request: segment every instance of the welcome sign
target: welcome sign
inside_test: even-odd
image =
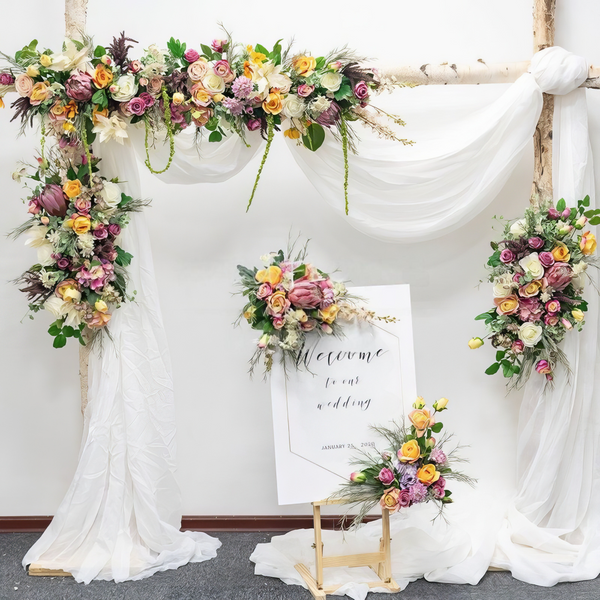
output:
[[[409,285],[352,288],[352,293],[365,299],[376,314],[396,317],[395,323],[376,322],[369,324],[364,322],[345,325],[343,338],[313,336],[300,356],[301,370],[288,370],[286,377],[281,366],[274,367],[272,377],[272,393],[279,504],[289,504],[321,500],[333,493],[342,481],[347,480],[352,469],[351,460],[360,452],[381,444],[381,439],[371,430],[370,425],[388,425],[402,416],[405,404],[410,406],[416,394]]]

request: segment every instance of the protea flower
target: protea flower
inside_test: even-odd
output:
[[[52,216],[63,217],[66,215],[67,207],[65,196],[61,187],[55,184],[47,184],[39,196],[39,203],[46,211],[46,212]]]

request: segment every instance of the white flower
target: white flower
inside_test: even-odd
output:
[[[530,347],[534,347],[538,343],[542,336],[543,328],[540,326],[530,322],[527,322],[522,324],[519,328],[518,336],[523,342],[525,346]]]
[[[535,279],[539,279],[543,277],[544,273],[544,269],[542,265],[539,260],[538,253],[534,252],[522,258],[519,262],[519,265],[523,268],[526,274],[529,275]]]
[[[213,73],[208,73],[202,80],[202,84],[207,91],[212,94],[222,93],[225,89],[225,83],[223,79],[219,76]]]
[[[284,272],[280,284],[286,291],[290,291],[293,286],[293,273],[291,272]]]
[[[26,168],[19,168],[21,169],[16,169],[11,175],[13,180],[19,183],[21,182],[22,178],[26,172]]]
[[[551,294],[550,294],[547,292],[542,292],[540,295],[540,300],[545,303],[549,301],[551,298]]]
[[[45,287],[49,289],[53,287],[57,282],[60,276],[61,276],[60,272],[56,271],[52,272],[48,272],[42,268],[40,272],[40,280],[42,284]]]
[[[337,72],[328,72],[323,75],[320,80],[321,85],[329,91],[332,92],[338,91],[341,85],[342,81],[342,75]]]
[[[266,98],[271,88],[277,88],[283,94],[287,94],[291,87],[291,80],[287,75],[280,73],[282,65],[275,66],[272,62],[267,62],[261,67],[252,71],[252,80],[257,86],[258,96],[262,99]]]
[[[584,272],[580,274],[576,275],[571,279],[571,283],[576,291],[583,291],[585,287],[586,279]]]
[[[285,98],[285,102],[283,110],[284,115],[290,118],[297,118],[301,117],[304,113],[305,109],[305,103],[300,97],[296,95],[290,94]]]
[[[337,281],[333,283],[333,287],[334,293],[336,298],[343,296],[347,293],[347,289],[344,283],[342,282],[337,282]]]
[[[51,255],[54,253],[54,248],[51,243],[46,242],[46,244],[37,248],[37,259],[39,264],[43,266],[52,266],[55,262]]]
[[[89,47],[83,47],[80,51],[72,40],[67,39],[65,42],[65,50],[60,54],[52,55],[52,63],[48,68],[54,71],[71,71],[76,70],[86,72],[90,74],[94,74],[94,69],[90,62],[89,51]]]
[[[510,274],[505,274],[495,278],[494,281],[493,294],[494,298],[503,298],[509,296],[512,292],[515,285]]]
[[[78,326],[81,321],[80,311],[75,308],[72,303],[66,302],[60,298],[53,296],[44,303],[43,307],[58,319],[66,315],[65,325],[72,326]]]
[[[47,236],[48,242],[52,244],[55,248],[59,245],[61,240],[61,236],[59,232],[58,231],[54,231]]]
[[[131,74],[127,74],[119,77],[115,84],[119,88],[115,92],[111,94],[114,99],[119,102],[126,102],[132,99],[138,91],[138,86],[135,79],[135,76]]]
[[[583,261],[581,261],[576,264],[574,264],[572,268],[575,275],[578,275],[582,273],[588,268],[588,264]]]
[[[329,108],[331,104],[331,100],[330,100],[324,96],[318,96],[311,104],[311,110],[314,114],[318,116]]]
[[[33,226],[26,231],[29,237],[30,238],[26,240],[25,245],[33,248],[37,248],[42,247],[50,243],[48,241],[46,238],[48,231],[48,227],[44,226]]]
[[[110,118],[97,114],[96,117],[98,124],[93,129],[93,133],[100,133],[100,142],[103,143],[110,140],[114,140],[123,145],[123,139],[128,137],[126,130],[127,125],[124,121],[120,119],[118,115],[114,115]]]
[[[524,236],[526,232],[525,227],[526,223],[525,219],[521,219],[516,221],[511,225],[510,229],[510,233],[515,237],[519,237]]]
[[[102,190],[99,195],[102,199],[105,204],[110,208],[115,208],[121,201],[121,195],[122,193],[120,187],[116,184],[110,181],[106,181]]]
[[[93,253],[95,241],[93,235],[89,232],[79,236],[76,243],[81,252],[82,256],[88,257],[92,255]]]

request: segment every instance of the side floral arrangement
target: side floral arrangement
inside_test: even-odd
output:
[[[48,330],[55,348],[64,347],[68,338],[74,338],[84,345],[94,333],[102,330],[109,324],[113,311],[126,301],[134,298],[127,295],[125,267],[130,264],[133,256],[121,247],[121,232],[128,224],[131,212],[141,210],[148,202],[133,199],[124,193],[117,182],[108,180],[98,173],[98,159],[90,155],[90,161],[75,145],[56,149],[48,158],[42,156],[32,169],[25,167],[19,169],[12,175],[15,180],[25,182],[29,192],[26,200],[30,218],[13,232],[14,238],[24,233],[29,237],[25,244],[37,250],[37,261],[15,281],[28,296],[30,316],[42,309],[49,311],[56,319]]]
[[[293,248],[289,249],[286,256],[282,250],[262,256],[263,268],[249,268],[238,265],[240,292],[247,300],[238,321],[245,319],[251,327],[261,333],[255,352],[250,361],[250,374],[262,360],[266,374],[271,370],[275,353],[280,349],[285,367],[290,360],[295,367],[300,369],[300,356],[308,335],[343,335],[343,324],[352,321],[394,321],[395,317],[379,316],[360,304],[358,298],[350,294],[344,283],[332,280],[329,275],[306,261],[307,245],[293,258]]]
[[[593,256],[597,246],[596,237],[589,231],[584,231],[587,225],[600,224],[600,210],[589,210],[590,200],[588,195],[573,208],[568,207],[562,198],[555,207],[546,205],[539,208],[532,207],[526,210],[524,218],[506,225],[502,242],[492,243],[494,251],[487,264],[490,270],[489,281],[493,284],[494,308],[477,316],[475,320],[483,320],[488,330],[488,337],[496,351],[496,360],[485,372],[490,375],[497,373],[501,367],[504,376],[516,387],[526,382],[533,370],[552,382],[557,365],[562,363],[569,373],[569,362],[559,345],[570,330],[581,331],[585,323],[586,302],[583,296],[588,266],[597,266],[597,259]],[[483,338],[470,339],[469,346],[474,349],[483,345]]]
[[[447,409],[448,399],[442,398],[432,405],[433,410],[427,408],[423,399],[419,396],[413,405],[413,409],[408,416],[408,425],[404,422],[391,428],[373,427],[374,431],[380,434],[387,444],[387,448],[380,452],[364,452],[353,462],[359,469],[352,473],[348,482],[343,484],[334,496],[353,504],[362,503],[359,511],[351,526],[360,524],[368,512],[378,504],[384,509],[394,512],[419,504],[430,502],[437,503],[441,515],[446,505],[452,503],[451,492],[446,483],[451,480],[461,481],[473,485],[475,480],[456,470],[455,464],[465,461],[458,456],[459,446],[447,452],[445,446],[452,436],[445,434],[438,440],[432,436],[441,432],[444,426],[435,416]]]
[[[348,150],[356,151],[351,123],[359,120],[384,137],[408,144],[413,143],[397,136],[380,118],[402,125],[402,120],[370,105],[372,94],[401,85],[394,80],[379,77],[376,71],[360,64],[364,60],[346,48],[318,58],[306,52],[293,54],[278,41],[270,50],[260,44],[243,46],[228,39],[216,39],[195,49],[171,37],[164,50],[152,44],[137,59],[129,56],[134,40],[122,34],[106,46],[95,45],[89,37],[82,42],[67,39],[60,52],[39,48],[36,39],[13,56],[0,54],[11,66],[0,72],[0,107],[4,106],[3,96],[14,91],[20,96],[10,105],[24,124],[39,116],[44,127],[78,135],[84,145],[91,144],[98,134],[100,141],[114,140],[122,144],[131,125],[142,122],[146,129],[146,165],[153,173],[162,173],[170,167],[175,150],[174,135],[189,127],[207,133],[209,142],[220,142],[226,135],[237,134],[245,141],[247,131],[260,131],[267,144],[248,206],[252,202],[275,132],[284,129],[284,135],[315,151],[324,143],[326,129],[332,131],[342,144],[346,172],[344,184],[347,213]],[[155,133],[166,130],[170,145],[170,156],[166,166],[158,171],[151,165],[149,152]]]

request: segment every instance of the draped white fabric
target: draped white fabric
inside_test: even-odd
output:
[[[122,581],[145,578],[158,571],[176,568],[189,562],[200,562],[215,557],[220,541],[203,533],[180,532],[181,519],[179,490],[175,478],[175,428],[174,399],[170,358],[159,305],[149,238],[143,214],[134,214],[129,225],[123,232],[122,245],[135,256],[129,268],[129,292],[137,291],[136,301],[125,304],[114,313],[110,328],[112,341],[105,337],[102,351],[97,347],[92,350],[89,367],[89,401],[84,417],[84,431],[79,461],[73,481],[50,526],[23,559],[24,566],[33,563],[49,569],[60,569],[70,572],[77,581],[88,583],[93,579]],[[123,147],[112,143],[98,146],[97,153],[102,156],[102,172],[107,178],[119,177],[128,193],[135,197],[141,197],[135,154],[129,143]]]

